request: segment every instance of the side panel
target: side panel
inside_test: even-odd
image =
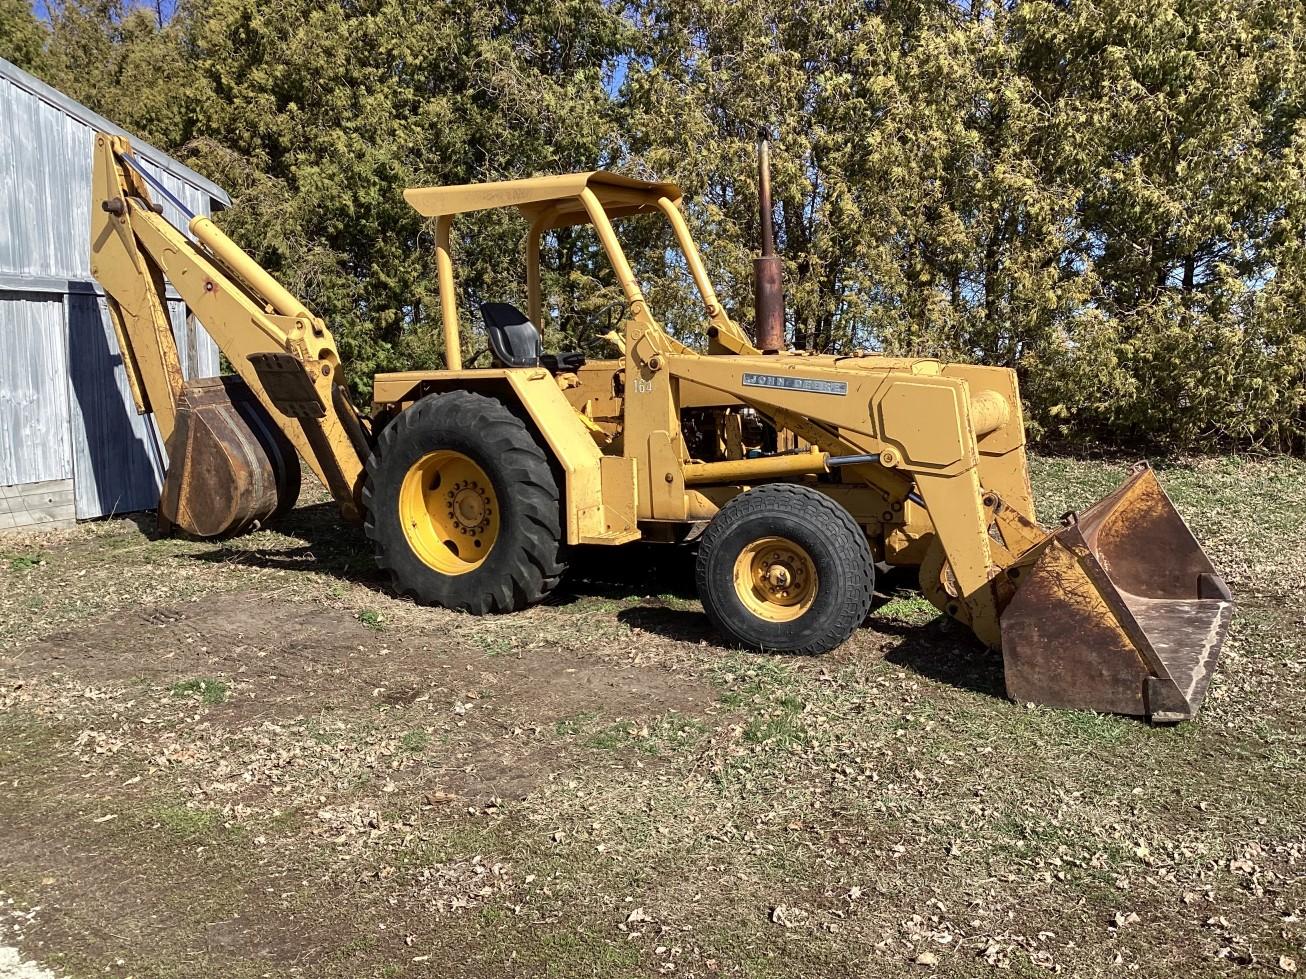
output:
[[[566,499],[565,514],[568,544],[604,533],[601,452],[550,374],[541,370],[510,370],[504,374],[514,393],[530,415],[564,471],[566,482]]]
[[[1031,521],[1037,520],[1028,469],[1022,405],[1015,372],[1009,369],[976,365],[948,364],[943,369],[943,375],[966,380],[972,397],[989,390],[1000,395],[1007,402],[1011,421],[999,429],[981,436],[977,440],[980,480],[985,489],[995,491],[1010,505]]]

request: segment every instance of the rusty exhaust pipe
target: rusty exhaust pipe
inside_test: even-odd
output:
[[[777,354],[784,348],[784,299],[780,257],[775,253],[768,145],[767,138],[763,134],[758,140],[758,182],[760,217],[760,257],[754,260],[755,284],[755,344],[765,354]]]

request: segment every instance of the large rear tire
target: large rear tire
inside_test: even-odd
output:
[[[873,598],[874,572],[871,550],[862,530],[842,506],[812,488],[794,484],[765,484],[740,494],[718,512],[701,538],[697,561],[697,587],[706,612],[718,632],[735,645],[758,650],[809,653],[826,652],[842,644],[865,619]]]
[[[525,423],[499,401],[463,390],[424,398],[405,411],[383,430],[368,463],[363,499],[366,509],[365,532],[373,543],[377,564],[390,572],[397,591],[423,603],[481,614],[515,611],[540,601],[556,586],[565,570],[559,486],[546,454]]]

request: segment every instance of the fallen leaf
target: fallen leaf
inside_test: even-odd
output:
[[[1139,923],[1141,920],[1138,914],[1134,912],[1127,913],[1117,911],[1113,917],[1113,928],[1120,929],[1127,925]]]
[[[787,928],[792,927],[807,916],[807,913],[797,908],[788,907],[784,905],[776,905],[771,910],[769,917],[771,922]]]

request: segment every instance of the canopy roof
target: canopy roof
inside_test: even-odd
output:
[[[587,188],[597,196],[609,218],[658,211],[657,199],[665,197],[675,204],[683,195],[675,183],[645,181],[603,171],[577,173],[504,181],[429,188],[411,188],[404,191],[404,197],[415,210],[426,217],[439,217],[479,210],[515,207],[531,222],[544,215],[552,215],[547,226],[555,227],[588,222],[589,218],[579,195]]]

